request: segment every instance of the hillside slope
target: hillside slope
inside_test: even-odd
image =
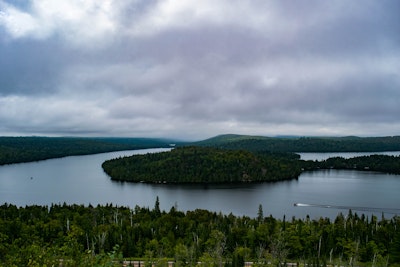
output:
[[[169,147],[170,140],[165,139],[145,138],[81,138],[59,137],[0,137],[0,165],[15,163],[28,162],[48,159],[74,155],[83,155],[115,151],[128,150],[162,147]]]
[[[272,137],[254,136],[229,134],[227,135],[221,135],[201,141],[192,143],[190,145],[213,147],[228,149],[242,149],[255,152],[256,151],[285,152],[367,152],[390,151],[400,151],[400,136],[386,137],[355,137],[351,136],[347,137],[296,137],[288,138]]]

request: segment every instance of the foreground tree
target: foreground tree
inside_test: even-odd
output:
[[[93,207],[77,205],[54,205],[50,207],[32,206],[22,207],[6,204],[0,206],[0,266],[46,266],[59,265],[61,260],[63,266],[111,266],[118,263],[124,258],[139,258],[145,261],[147,265],[165,266],[167,259],[175,259],[178,266],[194,266],[200,261],[203,266],[220,266],[229,265],[240,266],[246,261],[254,262],[259,267],[270,263],[283,264],[287,262],[299,262],[311,265],[331,264],[342,265],[348,264],[357,265],[361,264],[380,266],[400,264],[400,218],[396,216],[389,219],[383,217],[379,220],[376,216],[368,217],[351,212],[346,216],[339,214],[332,223],[328,218],[279,220],[270,216],[265,218],[228,215],[202,210],[182,212],[173,207],[167,212],[159,210],[159,198],[153,209],[137,207],[133,209],[110,205]]]

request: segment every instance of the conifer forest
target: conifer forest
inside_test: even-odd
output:
[[[346,214],[339,213],[334,221],[327,218],[312,219],[308,217],[303,219],[265,216],[262,205],[258,206],[258,216],[254,218],[224,214],[203,210],[196,210],[184,212],[173,206],[169,211],[160,210],[160,202],[157,196],[154,207],[136,207],[132,209],[110,205],[100,206],[67,205],[35,206],[19,207],[5,203],[0,208],[0,266],[120,266],[139,261],[145,266],[167,266],[170,261],[176,266],[243,266],[250,263],[255,266],[284,266],[290,264],[300,266],[400,266],[400,217],[385,218],[384,215],[368,217],[350,211]]]

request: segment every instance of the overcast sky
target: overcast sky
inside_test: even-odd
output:
[[[0,135],[94,136],[168,137],[198,140],[226,133],[272,136],[281,135],[342,136],[348,135],[371,136],[400,135],[400,0],[329,1],[246,0],[126,0],[122,1],[74,0],[63,1],[45,0],[0,0]]]

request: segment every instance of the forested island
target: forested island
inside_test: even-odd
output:
[[[357,157],[348,159],[337,157],[321,161],[308,161],[300,160],[298,154],[288,153],[254,152],[242,150],[223,149],[208,147],[196,147],[192,146],[177,148],[171,151],[161,153],[137,155],[109,160],[102,164],[104,171],[114,180],[135,182],[158,183],[231,183],[256,182],[271,182],[298,178],[302,171],[310,171],[320,169],[347,169],[375,171],[396,174],[400,174],[400,156],[376,155]]]
[[[109,160],[102,164],[103,169],[112,179],[117,180],[137,182],[178,183],[227,183],[250,182],[275,181],[297,178],[301,171],[301,166],[296,157],[290,154],[279,154],[261,153],[255,154],[248,151],[240,150],[231,150],[203,147],[191,147],[180,147],[168,152],[146,154]]]
[[[95,207],[79,205],[54,204],[50,206],[34,206],[18,207],[8,204],[0,205],[0,266],[121,266],[124,260],[126,266],[131,260],[142,261],[141,266],[158,266],[166,267],[169,260],[177,266],[244,266],[244,262],[252,262],[254,266],[282,266],[286,263],[296,263],[304,266],[400,266],[400,218],[396,216],[390,219],[359,215],[351,211],[347,214],[339,214],[334,221],[324,218],[316,219],[276,218],[265,216],[260,204],[257,217],[237,216],[201,210],[183,212],[172,206],[169,212],[160,210],[160,203],[158,197],[153,208],[135,206],[133,209],[108,205]]]

